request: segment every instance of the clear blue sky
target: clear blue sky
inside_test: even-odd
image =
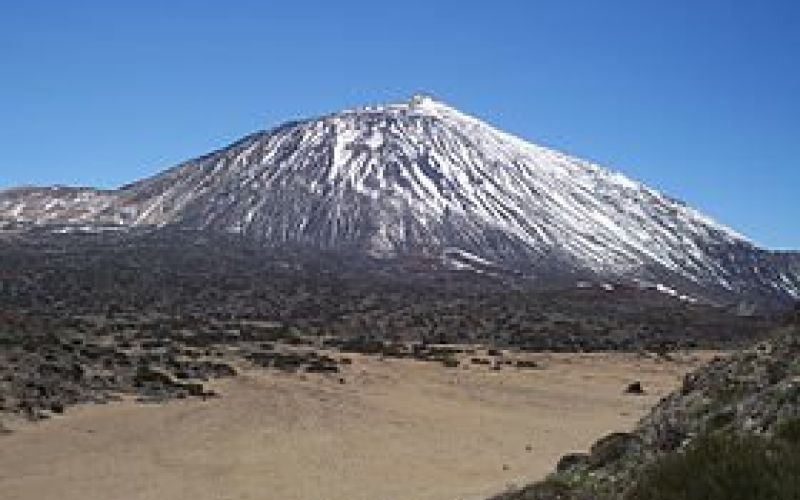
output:
[[[0,186],[59,183],[113,187],[142,177],[288,119],[311,116],[363,104],[402,100],[419,89],[524,138],[598,162],[684,200],[769,248],[800,248],[800,1],[709,0],[393,1],[222,1],[140,0],[135,2],[3,0],[0,19]]]

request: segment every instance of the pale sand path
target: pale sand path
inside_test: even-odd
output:
[[[523,484],[546,475],[564,452],[584,449],[605,432],[628,429],[650,406],[676,385],[691,365],[657,362],[627,354],[533,356],[545,362],[543,370],[448,369],[434,363],[357,357],[345,371],[346,385],[331,377],[252,371],[217,384],[224,397],[207,401],[183,401],[160,405],[144,405],[127,402],[102,406],[84,406],[40,424],[26,426],[0,440],[0,497],[4,500],[171,500],[175,499],[216,500],[272,499],[279,500],[432,500],[477,499],[502,490],[510,483]],[[641,380],[649,393],[644,396],[622,395],[622,388],[631,380]]]

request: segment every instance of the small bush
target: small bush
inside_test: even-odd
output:
[[[800,448],[800,418],[794,418],[786,421],[778,425],[775,432],[776,438],[780,439],[786,442],[788,445]],[[800,474],[799,470],[797,474]]]
[[[699,438],[683,452],[671,454],[658,461],[644,472],[628,496],[628,500],[797,500],[800,496],[800,447],[778,439],[772,440],[756,436],[742,436],[718,433]]]
[[[491,500],[568,500],[574,498],[572,486],[561,480],[556,478],[549,478],[541,482],[526,487],[521,490],[513,491],[495,496]]]

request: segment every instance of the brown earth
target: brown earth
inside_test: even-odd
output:
[[[174,499],[211,500],[279,499],[284,500],[437,500],[476,499],[544,477],[563,453],[586,449],[596,438],[608,432],[628,429],[662,396],[677,386],[684,373],[709,357],[710,353],[695,353],[677,362],[626,354],[527,355],[542,366],[538,369],[491,369],[464,361],[461,368],[447,368],[438,363],[356,356],[340,375],[286,374],[262,370],[244,370],[241,375],[216,382],[215,388],[223,397],[205,401],[189,400],[158,404],[121,403],[80,406],[42,423],[21,425],[10,435],[0,436],[0,496],[5,500],[170,500]],[[640,379],[646,395],[623,395],[626,385]]]

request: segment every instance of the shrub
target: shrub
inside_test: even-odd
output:
[[[549,478],[541,482],[526,487],[518,491],[513,491],[495,496],[491,500],[566,500],[574,498],[572,487],[567,483],[557,478]]]
[[[772,440],[757,436],[740,436],[727,433],[716,433],[699,438],[684,451],[668,455],[646,469],[628,496],[628,500],[750,500],[754,499],[775,500],[797,500],[800,496],[800,447],[778,439]]]
[[[775,432],[776,438],[783,440],[790,446],[800,448],[800,418],[796,418],[785,421],[778,425]],[[799,470],[797,474],[800,474]]]

